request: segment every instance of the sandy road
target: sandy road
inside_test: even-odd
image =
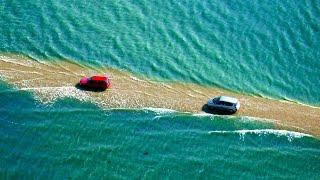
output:
[[[206,87],[190,84],[155,82],[144,78],[139,78],[129,73],[108,68],[95,68],[74,63],[70,61],[59,61],[49,62],[37,61],[24,57],[16,55],[0,55],[0,78],[19,89],[33,92],[36,99],[44,103],[53,102],[59,98],[68,97],[86,101],[90,101],[104,108],[137,108],[144,107],[167,108],[187,112],[201,112],[203,106],[210,97],[221,95],[226,95],[233,96],[239,99],[241,103],[241,109],[234,115],[239,116],[249,116],[269,119],[282,128],[298,131],[311,134],[320,137],[320,108],[300,104],[286,101],[281,101],[258,97],[240,94],[216,88]],[[78,90],[75,85],[83,75],[103,74],[106,73],[110,76],[112,84],[111,88],[101,93]]]

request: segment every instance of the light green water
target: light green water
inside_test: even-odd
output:
[[[122,1],[118,0],[106,1],[44,1],[1,1],[0,6],[0,51],[21,53],[41,60],[68,59],[87,63],[105,65],[127,70],[153,78],[192,82],[212,86],[217,86],[237,91],[265,96],[296,100],[310,104],[319,105],[320,99],[319,93],[320,61],[319,41],[320,37],[320,18],[319,1],[304,0],[298,1],[231,1],[224,2],[204,1]]]

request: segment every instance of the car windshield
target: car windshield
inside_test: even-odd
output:
[[[234,104],[229,102],[221,101],[217,102],[218,105],[231,106],[235,105]]]

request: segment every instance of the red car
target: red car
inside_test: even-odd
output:
[[[110,87],[111,86],[110,81],[108,77],[109,76],[93,76],[89,78],[88,77],[84,77],[80,80],[79,85],[83,88],[87,89],[100,90],[104,90]]]

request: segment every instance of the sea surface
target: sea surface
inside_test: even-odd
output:
[[[209,87],[216,87],[250,95],[289,101],[320,107],[320,1],[307,0],[291,1],[280,0],[242,1],[201,1],[189,0],[164,1],[78,0],[19,1],[15,0],[1,0],[0,5],[0,54],[21,54],[40,62],[53,61],[58,63],[63,61],[100,67],[110,67],[126,71],[151,79],[172,82],[187,82]],[[20,90],[1,80],[0,85],[0,178],[105,178],[157,178],[161,177],[178,178],[184,177],[191,178],[283,178],[320,179],[320,139],[307,134],[279,129],[269,122],[250,117],[220,116],[186,113],[150,107],[135,109],[105,109],[89,103],[69,98],[64,98],[50,104],[44,104],[36,100],[32,92]]]
[[[265,178],[290,178],[313,179],[319,178],[320,166],[320,140],[305,134],[283,130],[276,130],[271,123],[265,123],[246,117],[239,118],[183,113],[160,109],[147,108],[143,109],[102,109],[93,105],[70,99],[59,100],[52,105],[42,105],[35,101],[32,94],[9,87],[1,83],[0,90],[0,157],[0,179],[23,178],[29,179],[38,178],[95,178],[145,178],[149,179],[168,178],[173,179],[185,177],[189,179],[198,178],[240,178],[247,179],[256,177]]]

